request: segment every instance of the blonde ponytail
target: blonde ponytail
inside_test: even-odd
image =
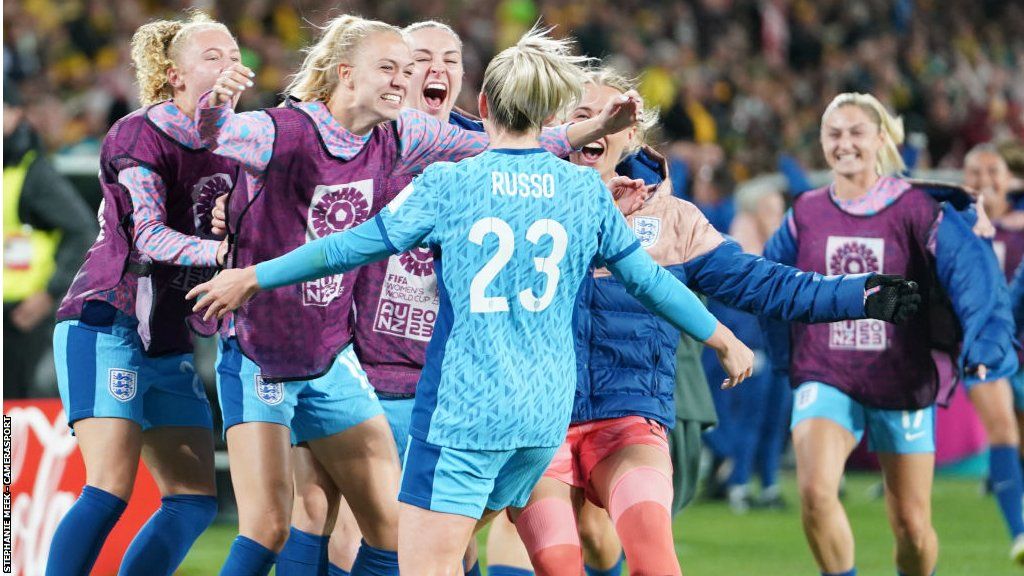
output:
[[[174,90],[167,81],[167,72],[174,65],[181,48],[191,34],[199,30],[210,29],[221,29],[230,34],[224,25],[211,19],[206,13],[198,10],[190,10],[187,20],[162,20],[150,22],[139,27],[130,40],[132,62],[136,70],[136,77],[140,92],[139,99],[144,106],[171,98]]]
[[[378,32],[391,32],[401,36],[402,32],[398,28],[386,23],[350,15],[343,15],[333,19],[328,23],[317,43],[306,49],[306,57],[301,67],[285,90],[285,94],[301,101],[315,101],[328,102],[339,81],[337,70],[340,64],[351,63],[358,45],[370,34]]]
[[[860,93],[844,93],[836,96],[828,106],[822,116],[823,121],[834,111],[843,106],[856,106],[868,115],[876,125],[883,136],[884,144],[878,154],[876,170],[879,175],[886,176],[901,173],[907,168],[897,147],[904,142],[904,130],[902,118],[892,116],[881,103],[873,95]]]
[[[589,58],[572,54],[573,43],[568,40],[555,40],[548,35],[551,30],[534,27],[513,46],[502,51],[489,63],[485,72],[482,90],[487,99],[491,119],[497,126],[513,132],[522,132],[533,129],[539,130],[547,119],[575,106],[581,99],[587,79],[586,73],[582,66],[590,62]]]

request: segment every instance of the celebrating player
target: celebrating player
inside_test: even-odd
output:
[[[100,181],[104,196],[99,215],[101,232],[59,310],[54,345],[60,395],[85,460],[87,484],[54,533],[47,568],[47,575],[88,574],[104,542],[130,498],[141,453],[163,496],[161,506],[132,542],[122,562],[121,574],[171,574],[216,514],[211,410],[201,382],[194,372],[185,295],[190,286],[209,277],[217,265],[220,241],[201,237],[212,200],[237,185],[238,164],[210,153],[201,146],[192,118],[199,96],[210,88],[222,70],[240,61],[238,45],[225,27],[196,12],[186,21],[158,21],[141,26],[132,38],[132,55],[144,107],[117,122],[105,138],[101,155]]]
[[[254,180],[252,195],[234,197],[228,207],[237,219],[229,218],[236,241],[232,254],[235,265],[247,265],[278,255],[315,238],[359,224],[378,211],[392,176],[417,172],[434,161],[472,156],[486,148],[487,136],[442,123],[417,111],[401,108],[415,64],[399,30],[385,23],[344,15],[331,21],[287,91],[290,98],[283,107],[236,115],[226,103],[246,86],[247,70],[241,67],[224,72],[200,108],[199,129],[213,152],[240,161]],[[232,476],[240,506],[240,532],[225,567],[225,573],[255,574],[269,566],[287,538],[291,487],[288,444],[305,442],[351,506],[365,540],[352,570],[357,573],[395,573],[396,564],[398,462],[386,420],[352,349],[350,317],[354,276],[339,274],[261,295],[236,315],[236,338],[224,342],[219,366],[220,392],[232,464]],[[554,150],[567,152],[572,141],[585,142],[628,126],[632,120],[628,100],[611,107],[597,120],[551,130],[545,136]]]
[[[675,353],[680,335],[671,325],[645,311],[606,270],[598,270],[592,283],[586,283],[582,302],[589,307],[577,332],[583,345],[577,353],[580,373],[569,434],[516,523],[538,575],[562,574],[573,563],[581,568],[580,541],[565,537],[573,532],[573,492],[582,493],[591,504],[607,509],[622,544],[631,574],[680,574],[671,527],[672,483],[667,431],[675,422]],[[914,314],[920,298],[907,282],[875,275],[831,276],[804,273],[743,252],[739,245],[720,236],[694,205],[669,195],[668,175],[656,195],[626,218],[644,249],[662,266],[692,287],[722,302],[755,313],[804,322],[821,322],[869,317],[898,322]],[[634,152],[642,141],[635,130],[605,137],[570,156],[575,164],[594,167],[607,183],[616,177],[616,166],[625,154]],[[570,118],[585,119],[630,88],[628,81],[608,69],[592,73],[584,98]],[[569,523],[569,531],[554,528]]]
[[[792,325],[792,359],[777,345],[788,338],[775,331],[767,342],[775,368],[788,369],[795,389],[792,429],[805,534],[822,574],[855,574],[853,536],[837,493],[845,461],[865,432],[881,463],[890,524],[896,537],[896,566],[901,574],[927,576],[935,569],[938,547],[931,521],[931,491],[934,463],[934,404],[941,388],[930,341],[952,331],[953,318],[944,323],[940,314],[918,314],[903,326],[889,326],[870,320],[839,322],[827,325]],[[939,205],[926,192],[892,176],[903,168],[897,147],[903,139],[902,125],[871,95],[847,93],[836,96],[823,115],[820,135],[823,152],[835,179],[830,186],[802,194],[765,250],[767,258],[821,273],[873,272],[900,274],[918,283],[932,308],[940,308],[944,290],[963,329],[962,351],[953,368],[962,375],[975,372],[980,379],[1007,377],[1018,365],[1012,350],[1013,323],[993,320],[993,310],[1008,306],[1005,286],[990,272],[991,253],[950,205]]]
[[[1017,563],[1024,563],[1024,485],[1018,453],[1020,444],[1017,420],[1014,409],[1020,414],[1024,407],[1024,385],[1019,376],[1014,375],[1012,389],[1010,380],[1004,378],[985,382],[968,381],[968,394],[985,428],[989,443],[989,476],[993,491],[1013,541],[1010,557]],[[967,188],[979,195],[994,229],[993,247],[1006,281],[1010,281],[1024,254],[1024,231],[1007,225],[1008,217],[1016,215],[1008,198],[1011,176],[1005,161],[995,146],[985,144],[974,147],[965,157],[964,183]]]
[[[575,294],[595,253],[619,275],[634,295],[719,351],[731,387],[749,375],[752,355],[704,310],[696,298],[642,252],[596,173],[573,166],[536,147],[543,121],[579,97],[585,77],[565,44],[534,31],[489,63],[478,104],[494,148],[472,160],[431,166],[370,223],[306,245],[275,261],[230,272],[193,290],[207,316],[220,315],[244,303],[262,288],[270,289],[342,271],[425,242],[433,250],[442,303],[416,400],[401,491],[400,560],[404,571],[426,574],[461,574],[460,560],[478,521],[508,507],[521,508],[560,443],[567,427],[575,378],[575,364],[566,348],[573,341],[570,321]]]

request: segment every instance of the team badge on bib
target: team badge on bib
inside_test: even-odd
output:
[[[646,249],[654,245],[658,240],[660,236],[661,226],[661,219],[656,217],[644,216],[638,216],[633,219],[633,230],[640,243],[641,247]]]
[[[137,392],[137,372],[129,370],[110,369],[108,373],[108,389],[111,395],[116,399],[122,402],[127,402],[134,398]]]
[[[369,219],[373,198],[373,179],[367,179],[355,182],[332,185],[320,185],[315,188],[307,215],[307,226],[306,241],[310,242],[336,232],[348,229]],[[344,275],[338,274],[302,284],[303,304],[309,306],[326,306],[342,295],[343,289],[342,279]]]
[[[827,271],[833,275],[844,274],[881,273],[884,268],[885,239],[878,238],[830,236],[827,241],[825,258]],[[887,330],[884,321],[871,319],[863,319],[835,322],[830,324],[830,332],[829,347],[834,350],[881,351],[887,348]]]
[[[279,404],[284,400],[284,384],[280,382],[265,382],[261,375],[257,374],[255,377],[255,388],[257,397],[266,404],[271,406]]]

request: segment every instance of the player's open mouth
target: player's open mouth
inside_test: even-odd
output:
[[[582,149],[580,153],[583,160],[590,164],[595,163],[603,154],[606,148],[601,144],[596,142],[585,145]]]
[[[441,83],[437,82],[429,82],[423,90],[423,95],[424,101],[431,109],[440,109],[446,99],[448,92],[448,87]]]
[[[398,94],[390,93],[385,93],[380,98],[389,103],[394,104],[401,105],[402,101],[402,96]]]

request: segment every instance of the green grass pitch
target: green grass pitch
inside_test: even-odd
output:
[[[754,511],[744,516],[733,515],[725,504],[698,501],[677,517],[674,526],[676,549],[686,576],[722,576],[726,575],[781,576],[814,575],[818,574],[802,534],[793,475],[788,473],[784,478],[784,493],[790,507],[783,511]],[[1024,574],[1024,570],[1012,566],[1008,559],[1009,539],[992,497],[979,495],[979,480],[938,476],[933,493],[934,524],[940,539],[939,575],[993,576]],[[880,477],[872,474],[854,474],[847,477],[845,505],[856,537],[858,575],[863,576],[893,576],[895,572],[892,561],[892,539],[886,518],[884,503],[869,493]],[[236,531],[236,526],[218,524],[210,528],[197,542],[177,574],[185,576],[200,576],[217,574]]]

